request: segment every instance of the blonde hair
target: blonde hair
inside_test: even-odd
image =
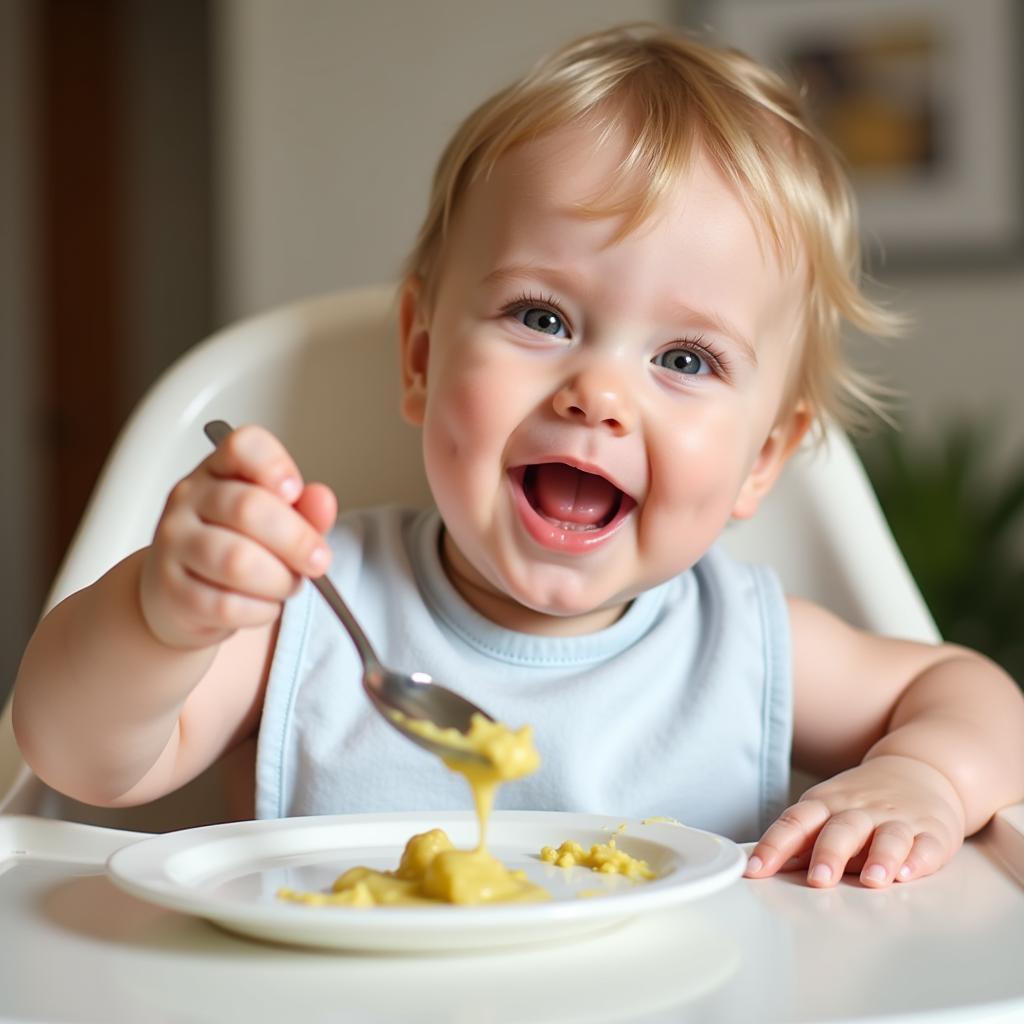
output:
[[[644,185],[623,198],[612,181],[599,202],[581,210],[586,216],[624,215],[621,237],[649,217],[668,188],[685,172],[698,145],[736,189],[758,223],[765,226],[778,256],[795,262],[802,251],[808,275],[802,356],[789,400],[805,402],[820,431],[828,418],[850,427],[863,420],[866,410],[885,416],[882,389],[845,362],[841,336],[843,321],[880,338],[901,333],[903,318],[872,302],[861,290],[861,259],[854,198],[835,152],[810,123],[798,94],[778,76],[738,51],[713,48],[656,26],[634,25],[589,34],[565,46],[537,64],[524,78],[494,95],[468,116],[448,143],[435,172],[427,215],[405,269],[421,278],[428,303],[433,296],[449,225],[468,186],[514,147],[562,127],[610,112],[617,115],[604,124],[625,125],[631,133],[630,148],[621,168],[624,179],[637,171]]]

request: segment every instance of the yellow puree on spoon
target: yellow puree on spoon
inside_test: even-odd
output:
[[[381,872],[360,866],[348,870],[335,881],[331,893],[302,892],[286,888],[279,889],[278,898],[306,904],[360,906],[436,903],[473,904],[548,900],[548,891],[528,881],[523,871],[510,871],[485,849],[486,829],[496,790],[501,783],[527,775],[537,769],[541,759],[532,741],[532,731],[528,725],[516,730],[476,714],[467,733],[441,728],[426,720],[403,719],[403,726],[450,746],[482,755],[484,761],[454,757],[442,759],[449,769],[465,776],[472,790],[479,823],[479,843],[474,850],[455,849],[442,829],[434,829],[409,839],[397,870]]]

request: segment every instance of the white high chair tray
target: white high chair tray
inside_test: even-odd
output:
[[[0,1021],[90,1024],[303,1020],[304,1024],[343,1020],[366,1022],[600,1022],[859,1022],[905,1023],[1024,1021],[1024,804],[1003,812],[938,875],[908,885],[870,892],[851,879],[830,890],[811,890],[793,875],[757,882],[741,880],[699,900],[645,914],[594,935],[476,953],[372,955],[306,949],[241,938],[195,917],[136,899],[111,884],[104,865],[112,853],[145,837],[136,834],[30,817],[0,816]]]

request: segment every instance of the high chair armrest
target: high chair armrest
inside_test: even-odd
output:
[[[989,851],[1013,876],[1024,887],[1024,801],[1002,809],[996,813],[992,820],[980,834],[979,839]]]

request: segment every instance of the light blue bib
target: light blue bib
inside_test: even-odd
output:
[[[332,578],[352,607],[385,663],[400,670],[428,672],[511,726],[531,724],[543,761],[538,773],[500,788],[496,807],[597,813],[626,818],[666,816],[743,841],[754,840],[786,804],[792,727],[789,624],[784,599],[774,574],[764,567],[739,564],[715,548],[691,570],[638,597],[615,624],[597,633],[571,638],[541,637],[500,628],[469,607],[446,578],[438,553],[441,523],[437,513],[384,508],[349,514],[332,533]],[[361,667],[352,644],[321,598],[308,583],[285,606],[262,717],[257,758],[256,816],[266,818],[312,814],[469,809],[472,802],[465,781],[394,731],[371,708],[360,687]]]

